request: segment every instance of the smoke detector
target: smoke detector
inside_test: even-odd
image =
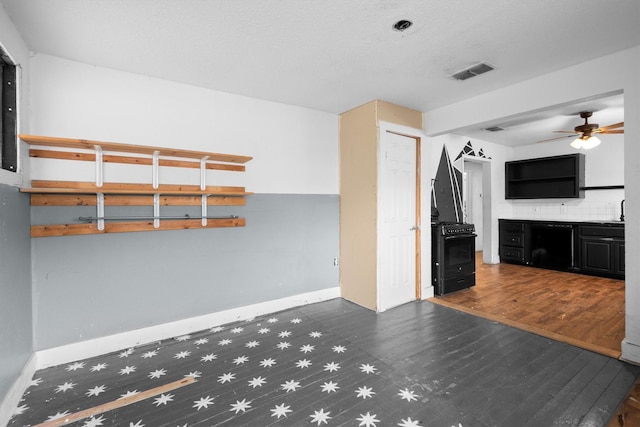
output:
[[[407,20],[399,20],[393,25],[393,29],[399,32],[402,32],[406,30],[412,26],[413,24],[411,21]]]

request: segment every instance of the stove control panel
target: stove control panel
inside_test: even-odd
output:
[[[474,224],[446,224],[440,226],[442,235],[452,235],[473,234],[475,231]]]

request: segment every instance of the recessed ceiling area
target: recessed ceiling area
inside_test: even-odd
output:
[[[584,123],[584,119],[580,118],[580,112],[589,111],[594,113],[589,119],[589,123],[595,123],[604,126],[624,121],[624,96],[621,92],[616,94],[605,94],[599,97],[575,101],[512,117],[507,117],[493,122],[476,125],[456,130],[455,134],[466,136],[513,147],[535,144],[540,141],[563,136],[563,134],[553,132],[560,130],[572,131],[575,127]],[[559,139],[554,141],[540,142],[544,144],[552,144],[565,143],[565,139]],[[610,135],[602,135],[601,139],[606,140]],[[570,143],[572,139],[567,136],[566,145]],[[503,130],[488,130],[492,128],[498,128]]]

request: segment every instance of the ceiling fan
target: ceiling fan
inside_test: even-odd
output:
[[[571,135],[567,135],[544,140],[537,142],[545,142],[570,137],[577,137],[571,144],[571,146],[578,149],[582,148],[587,149],[593,148],[600,144],[600,140],[594,135],[599,134],[620,134],[624,133],[624,129],[616,129],[624,126],[624,122],[621,122],[601,127],[597,124],[592,123],[588,123],[588,118],[592,116],[592,112],[581,112],[579,116],[585,120],[584,124],[575,127],[573,131],[553,131],[556,133],[568,133]]]

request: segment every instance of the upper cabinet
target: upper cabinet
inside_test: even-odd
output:
[[[505,162],[505,199],[511,199],[573,198],[584,198],[585,166],[585,155],[580,153],[508,162]]]

